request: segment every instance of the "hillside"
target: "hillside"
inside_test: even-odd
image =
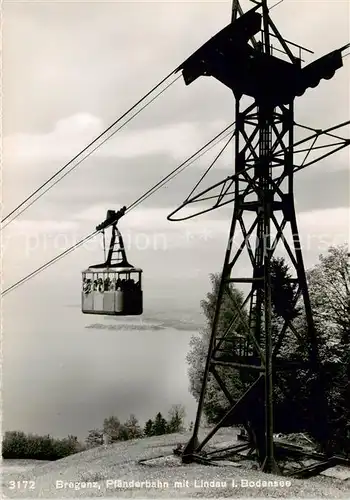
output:
[[[196,497],[217,498],[221,497],[324,498],[350,498],[350,482],[326,477],[319,477],[304,481],[292,479],[290,486],[286,486],[286,478],[267,475],[255,470],[232,466],[211,467],[194,464],[184,466],[178,457],[172,455],[173,448],[179,443],[187,443],[190,434],[174,434],[131,441],[100,447],[74,455],[58,461],[39,466],[25,473],[19,474],[3,474],[2,483],[4,496],[10,498],[96,497],[133,497],[138,498],[153,497]],[[222,429],[213,442],[222,444],[232,439],[232,432]],[[138,463],[140,459],[151,458],[160,455],[169,455],[144,465]],[[261,487],[259,481],[281,481],[285,484]],[[130,483],[127,488],[119,488],[118,481],[135,482],[144,482],[143,486]],[[200,481],[216,481],[220,484],[205,486]],[[10,489],[12,481],[19,481],[14,489]],[[252,481],[252,485],[246,486],[246,480]]]

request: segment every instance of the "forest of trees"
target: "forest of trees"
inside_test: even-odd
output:
[[[99,446],[104,443],[112,443],[118,441],[122,441],[134,439],[161,435],[185,431],[185,426],[184,422],[185,416],[185,408],[181,405],[173,405],[169,411],[167,420],[159,411],[154,418],[147,420],[143,428],[139,424],[138,420],[134,415],[130,415],[129,419],[125,423],[121,423],[117,417],[113,416],[104,420],[102,429],[96,429],[90,430],[86,442],[87,447]]]
[[[321,361],[328,411],[327,419],[330,431],[328,438],[327,445],[332,452],[350,454],[350,281],[349,256],[347,245],[330,247],[325,255],[321,255],[317,264],[306,272],[318,343],[318,353]],[[319,443],[321,436],[316,435],[316,429],[313,423],[317,417],[310,402],[315,395],[313,377],[311,371],[300,369],[280,373],[275,381],[275,425],[279,432],[296,432],[296,424],[300,425]],[[310,345],[308,339],[305,313],[300,300],[295,304],[293,300],[295,292],[292,285],[287,285],[286,277],[291,275],[288,267],[283,259],[274,259],[272,278],[272,341],[276,341],[276,333],[286,318],[293,319],[294,334],[289,336],[281,349],[282,358],[289,360],[306,359]],[[197,401],[199,397],[220,280],[219,273],[211,275],[212,289],[200,304],[207,320],[205,328],[191,339],[191,348],[187,358],[189,365],[190,390]],[[204,407],[205,415],[209,423],[215,423],[220,419],[229,407],[229,403],[214,378],[210,375]],[[224,296],[218,327],[219,334],[225,331],[236,309],[242,305],[243,294],[231,284],[230,289]],[[217,368],[218,373],[236,400],[253,380],[249,374],[244,376],[234,369]],[[238,346],[246,327],[247,313],[243,308],[240,317],[233,332],[228,335],[228,341]]]
[[[167,420],[159,411],[153,419],[148,419],[143,428],[139,424],[138,420],[134,415],[130,415],[129,419],[122,424],[115,415],[105,419],[101,429],[94,429],[90,430],[84,444],[79,442],[77,436],[70,436],[64,439],[56,439],[48,435],[44,436],[33,435],[18,431],[13,431],[5,432],[2,442],[2,457],[6,459],[26,459],[49,460],[56,460],[72,454],[80,452],[93,447],[105,444],[110,444],[115,442],[181,432],[185,430],[185,408],[181,405],[176,405],[172,406],[168,413]]]

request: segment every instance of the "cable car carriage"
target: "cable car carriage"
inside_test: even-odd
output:
[[[82,312],[86,314],[121,315],[119,316],[136,315],[141,315],[143,311],[143,299],[141,278],[142,274],[142,270],[134,267],[128,262],[121,233],[116,226],[119,220],[125,213],[126,207],[123,207],[120,211],[116,212],[111,210],[108,211],[106,221],[95,228],[99,231],[102,230],[104,238],[104,229],[108,227],[112,226],[112,234],[106,261],[102,264],[93,265],[82,272]]]

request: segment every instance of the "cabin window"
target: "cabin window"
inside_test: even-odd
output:
[[[83,273],[83,293],[98,292],[102,293],[105,292],[111,292],[119,290],[124,291],[140,290],[142,288],[141,283],[141,272],[135,271],[129,272],[88,273]]]

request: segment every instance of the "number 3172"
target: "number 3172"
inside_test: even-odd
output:
[[[24,481],[10,481],[9,484],[9,489],[13,490],[17,489],[21,489],[34,490],[35,488],[35,481],[28,481],[22,480]]]

